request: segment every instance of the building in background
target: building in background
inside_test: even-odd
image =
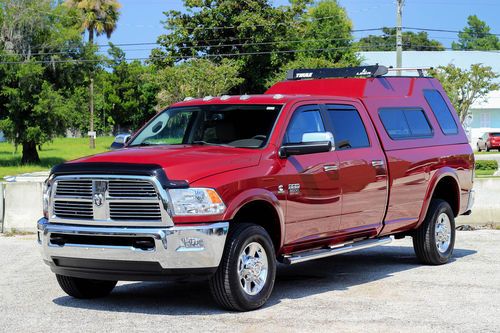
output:
[[[487,66],[491,66],[494,72],[500,73],[500,53],[493,51],[403,51],[403,67],[432,67],[445,66],[451,63],[463,69],[469,69],[471,65],[479,63]],[[477,140],[484,132],[500,132],[500,91],[492,91],[485,100],[481,100],[474,103],[470,110],[473,118],[469,128],[466,128],[469,134],[471,146],[475,149]],[[364,64],[378,64],[395,67],[396,63],[396,51],[391,51],[382,52],[360,52]]]

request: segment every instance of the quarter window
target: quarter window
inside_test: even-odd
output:
[[[285,138],[284,143],[301,143],[302,141],[303,134],[310,133],[325,132],[324,124],[320,113],[319,107],[315,106],[307,106],[303,107],[299,107],[294,114],[287,130]]]
[[[349,107],[338,107],[330,105],[327,105],[327,111],[328,117],[332,125],[334,133],[336,148],[341,150],[343,149],[356,148],[369,147],[370,145],[367,133],[361,117],[356,109]]]
[[[420,138],[431,137],[433,134],[432,129],[422,109],[403,109],[391,108],[389,109],[383,109],[379,110],[379,116],[389,136],[393,139],[401,139]]]
[[[424,95],[427,102],[435,115],[441,129],[445,135],[450,135],[458,133],[458,128],[454,118],[451,112],[442,96],[439,91],[435,90],[424,90]]]

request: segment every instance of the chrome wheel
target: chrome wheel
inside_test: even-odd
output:
[[[238,264],[238,270],[240,285],[244,292],[249,295],[256,295],[262,290],[266,283],[268,272],[268,261],[266,252],[262,246],[262,245],[256,242],[252,242],[245,247],[240,254]]]
[[[451,241],[451,235],[452,231],[451,228],[451,224],[449,216],[445,213],[441,213],[438,217],[435,226],[435,239],[437,248],[440,253],[445,253],[448,249],[450,245]]]

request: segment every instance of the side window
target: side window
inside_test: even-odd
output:
[[[420,109],[406,109],[388,108],[379,110],[379,116],[389,136],[393,139],[403,139],[420,138],[431,137],[433,133],[432,129],[424,112]]]
[[[340,108],[333,105],[327,105],[327,111],[328,117],[333,127],[336,149],[343,149],[356,148],[369,147],[370,145],[366,130],[362,120],[357,110],[353,108],[340,107]]]
[[[308,133],[324,132],[325,128],[321,116],[320,111],[318,106],[305,106],[303,107],[299,107],[295,112],[291,120],[289,125],[285,136],[284,143],[301,143],[303,134]]]
[[[458,134],[458,128],[454,118],[451,112],[442,96],[439,91],[435,90],[424,90],[423,92],[426,100],[433,112],[444,134],[447,135]]]

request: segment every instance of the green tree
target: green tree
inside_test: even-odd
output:
[[[498,73],[493,72],[491,66],[484,66],[480,64],[473,64],[469,70],[464,70],[452,64],[445,66],[440,66],[429,73],[440,81],[456,110],[462,123],[468,114],[469,110],[473,103],[484,98],[491,91],[499,89],[500,85],[496,81],[499,77]]]
[[[85,51],[82,46],[80,35],[74,27],[74,22],[66,9],[50,0],[0,0],[0,15],[2,19],[0,33],[0,120],[0,128],[9,140],[23,148],[21,161],[23,164],[40,162],[36,147],[63,133],[69,117],[71,111],[64,102],[73,93],[72,89],[83,77],[81,67],[74,62],[85,56]]]
[[[371,35],[361,38],[357,44],[361,51],[394,51],[396,48],[396,28],[383,27],[382,30],[383,35]],[[439,41],[430,39],[427,32],[420,32],[416,33],[409,31],[402,32],[403,44],[403,50],[410,51],[441,51],[445,50],[444,46]]]
[[[115,124],[120,127],[137,129],[155,113],[156,97],[158,93],[158,86],[149,80],[153,72],[152,66],[145,65],[139,61],[128,62],[125,58],[125,53],[119,48],[110,43],[109,54],[110,58],[107,62],[107,66],[109,70],[100,72],[97,78],[99,90],[102,96],[102,104],[98,107],[103,119],[109,124],[110,119]],[[105,130],[104,125],[100,129]]]
[[[242,83],[243,79],[239,75],[240,66],[237,61],[226,59],[222,60],[220,64],[216,64],[206,59],[193,59],[174,66],[164,68],[152,77],[154,81],[160,89],[158,96],[158,102],[157,109],[160,110],[172,103],[180,101],[187,97],[194,97],[215,96],[227,93],[232,89]]]
[[[304,25],[302,29],[298,29],[299,35],[298,37],[304,41],[300,43],[300,49],[310,51],[298,53],[296,58],[318,58],[345,65],[359,65],[360,61],[353,43],[352,28],[352,23],[347,14],[344,8],[341,7],[336,0],[323,0],[308,8],[307,12],[302,15]]]
[[[467,20],[467,26],[458,34],[459,40],[458,42],[453,42],[451,47],[455,50],[495,50],[500,49],[500,43],[499,38],[495,35],[491,34],[489,26],[475,15],[470,15]]]
[[[119,16],[120,3],[116,0],[66,0],[66,5],[70,8],[76,10],[81,23],[80,26],[80,30],[88,32],[88,41],[91,48],[94,44],[94,35],[99,36],[103,34],[110,38],[116,27]],[[93,71],[91,71],[89,77],[89,99],[90,121],[90,131],[94,131],[94,78]],[[95,149],[95,142],[92,136],[90,139],[90,147]]]
[[[169,32],[159,37],[160,48],[153,50],[150,61],[160,67],[167,67],[191,57],[208,56],[214,63],[220,63],[227,57],[237,59],[240,63],[240,75],[243,79],[242,84],[237,87],[240,93],[261,92],[265,87],[266,79],[284,64],[293,59],[295,55],[289,50],[295,50],[301,43],[297,41],[291,43],[290,40],[301,36],[296,33],[299,26],[303,26],[300,16],[304,13],[311,0],[293,0],[290,6],[273,7],[269,0],[183,0],[187,12],[166,11],[165,29]],[[240,55],[234,57],[229,54]]]

